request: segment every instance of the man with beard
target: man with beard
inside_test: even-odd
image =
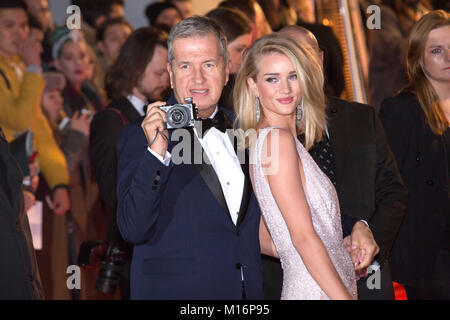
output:
[[[104,292],[114,292],[115,285],[107,285],[111,280],[107,274],[111,269],[120,270],[120,287],[122,299],[129,299],[129,270],[132,247],[124,242],[118,230],[116,222],[116,209],[117,205],[116,190],[116,169],[117,165],[116,152],[117,137],[125,125],[135,122],[145,115],[145,108],[149,102],[163,99],[169,87],[169,77],[166,67],[168,62],[167,43],[167,34],[160,30],[152,28],[141,28],[132,33],[125,43],[114,65],[112,65],[106,76],[105,87],[111,103],[104,111],[97,113],[91,123],[90,150],[91,161],[99,187],[102,198],[109,210],[110,216],[107,235],[109,246],[108,257],[102,268],[97,284],[97,289]]]

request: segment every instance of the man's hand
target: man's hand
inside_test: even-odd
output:
[[[374,239],[373,235],[371,231],[364,222],[358,221],[353,227],[351,235],[345,238],[344,241],[351,256],[355,267],[355,271],[360,271],[357,273],[366,273],[364,269],[365,269],[373,262],[374,258],[379,252],[379,248],[377,244]]]
[[[54,190],[53,196],[53,200],[52,204],[53,206],[53,210],[56,215],[62,215],[66,213],[70,208],[70,203],[69,194],[66,188],[60,187]]]
[[[19,56],[23,63],[27,66],[36,65],[40,66],[41,64],[41,58],[42,46],[38,41],[29,38],[25,40],[20,44]]]
[[[145,118],[142,123],[141,126],[144,132],[150,148],[155,152],[164,157],[168,147],[168,141],[164,138],[162,134],[158,134],[158,130],[168,137],[168,132],[165,128],[166,116],[165,112],[158,107],[166,105],[164,102],[159,101],[149,105],[147,111]]]

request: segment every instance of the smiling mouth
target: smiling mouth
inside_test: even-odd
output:
[[[191,93],[195,95],[203,95],[207,93],[209,91],[206,89],[198,89],[194,90],[190,90]]]
[[[282,104],[288,104],[292,103],[293,99],[293,97],[290,97],[286,98],[281,98],[276,100]]]

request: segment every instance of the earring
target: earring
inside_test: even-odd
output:
[[[301,103],[297,106],[296,115],[297,121],[301,121],[303,116],[303,97],[301,100]]]
[[[256,122],[259,122],[260,116],[260,112],[259,99],[260,98],[256,97]]]

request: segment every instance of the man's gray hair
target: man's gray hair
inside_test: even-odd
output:
[[[228,62],[227,43],[227,39],[223,30],[214,20],[204,16],[193,16],[183,20],[173,27],[170,32],[168,42],[168,58],[171,68],[174,57],[173,48],[173,44],[175,40],[185,38],[205,37],[212,34],[217,38],[221,55],[225,64]]]

